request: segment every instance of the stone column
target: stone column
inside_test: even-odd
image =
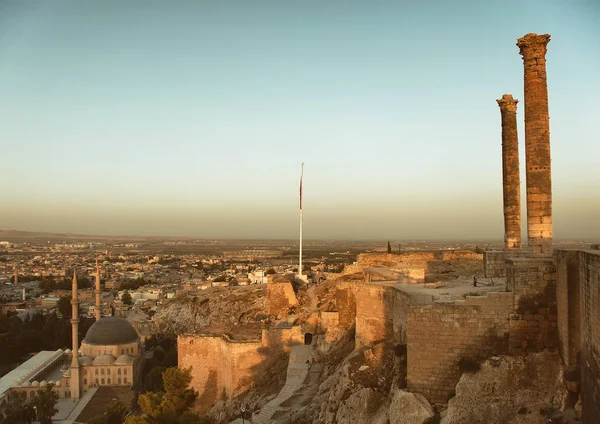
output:
[[[526,155],[526,180],[528,245],[532,252],[544,256],[551,255],[552,249],[552,208],[551,175],[550,140],[548,106],[548,99],[545,56],[550,35],[530,33],[518,39],[517,45],[523,58],[524,66],[525,143]]]
[[[520,178],[518,144],[517,125],[516,113],[518,100],[514,99],[511,94],[504,94],[497,102],[501,111],[502,141],[502,161],[503,183],[504,225],[505,229],[504,240],[506,249],[521,248],[521,215],[520,192]]]

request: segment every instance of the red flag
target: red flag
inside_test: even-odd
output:
[[[300,183],[300,210],[302,210],[302,189],[303,171],[303,166],[304,164],[302,162],[302,169]]]

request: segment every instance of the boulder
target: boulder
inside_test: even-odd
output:
[[[545,351],[522,357],[514,357],[504,356],[494,361],[485,361],[477,373],[466,373],[462,375],[456,387],[456,396],[448,401],[448,408],[444,413],[440,424],[515,423],[537,423],[539,419],[538,413],[540,404],[556,404],[555,397],[560,391],[562,376],[560,359],[558,354]]]
[[[371,424],[379,423],[384,424],[388,422],[387,412],[387,408],[381,408],[384,399],[380,393],[371,388],[362,388],[353,393],[341,404],[336,417],[338,423]]]
[[[423,424],[434,415],[434,411],[432,407],[422,394],[408,392],[401,390],[395,392],[391,403],[389,412],[390,424]]]

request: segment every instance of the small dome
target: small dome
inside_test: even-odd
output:
[[[135,329],[127,319],[120,317],[106,316],[95,322],[89,329],[83,341],[85,343],[95,345],[119,345],[138,341],[139,337]]]
[[[133,357],[123,354],[125,355],[121,355],[116,359],[115,364],[121,365],[133,363],[135,359]]]
[[[57,352],[60,353],[64,353],[64,352],[61,348],[57,349],[56,353]]]
[[[93,359],[89,356],[88,355],[84,355],[80,357],[79,358],[79,364],[82,365],[90,365],[93,363]]]
[[[40,388],[41,387],[43,387],[47,385],[48,383],[47,381],[43,380],[39,383]]]
[[[56,387],[61,387],[61,381],[59,380],[57,380],[55,386]]]
[[[111,355],[105,354],[101,354],[103,355],[98,355],[93,361],[94,366],[95,365],[109,365],[114,363],[115,362],[115,358]]]
[[[66,353],[68,353],[66,354],[71,353],[71,349],[67,349],[63,352]]]
[[[33,381],[31,384],[32,387],[39,387],[40,385],[41,384],[37,381]]]
[[[23,385],[20,386],[25,387],[30,387],[31,385],[32,384],[28,381],[25,382],[21,384]]]

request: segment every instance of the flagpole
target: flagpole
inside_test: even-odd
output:
[[[302,163],[301,168],[300,191],[300,205],[299,216],[300,220],[299,237],[299,261],[298,276],[301,280],[303,279],[302,268],[302,264],[303,242],[303,220],[302,197],[302,191],[303,169],[304,163]]]

